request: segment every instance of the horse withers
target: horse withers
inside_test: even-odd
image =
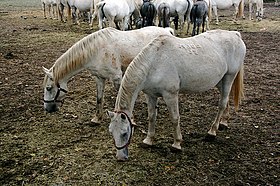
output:
[[[226,116],[224,112],[227,106],[231,93],[234,101],[235,109],[237,109],[243,96],[243,65],[246,52],[246,48],[245,44],[241,38],[241,34],[236,31],[212,30],[193,37],[185,38],[180,38],[172,36],[159,36],[147,45],[133,60],[128,67],[122,80],[121,85],[116,99],[114,111],[106,112],[111,119],[109,130],[112,135],[117,152],[116,156],[118,160],[124,160],[128,159],[128,147],[131,141],[134,126],[131,120],[132,114],[137,97],[141,91],[145,93],[148,110],[148,131],[143,143],[147,145],[154,145],[155,127],[157,112],[157,105],[158,97],[162,97],[166,104],[170,115],[170,120],[171,124],[174,128],[174,140],[172,147],[181,151],[182,134],[180,128],[179,99],[179,93],[198,93],[206,91],[216,86],[220,93],[220,98],[216,117],[208,133],[212,138],[216,136],[219,125],[227,125],[223,119]]]
[[[192,8],[190,17],[191,19],[191,23],[193,23],[193,27],[192,36],[200,34],[199,33],[199,29],[202,23],[202,32],[206,31],[205,30],[205,24],[208,20],[208,7],[205,1],[204,0],[200,0],[200,1],[195,2],[193,7]]]

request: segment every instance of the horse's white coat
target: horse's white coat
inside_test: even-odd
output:
[[[46,13],[46,7],[48,8],[48,12],[51,19],[56,18],[58,18],[57,2],[57,1],[58,0],[41,0],[43,12],[44,18],[47,18]]]
[[[70,6],[72,10],[72,18],[74,19],[73,21],[78,24],[80,24],[78,19],[78,15],[76,13],[76,9],[78,9],[78,13],[84,12],[88,13],[88,17],[90,26],[94,25],[93,24],[93,20],[92,17],[94,5],[94,0],[67,0],[67,1]]]
[[[220,23],[219,22],[217,10],[219,9],[223,10],[224,9],[228,9],[233,6],[235,7],[234,18],[238,17],[236,16],[243,17],[244,17],[243,11],[244,7],[244,0],[211,0],[213,12],[216,18],[216,24]]]
[[[158,8],[161,3],[165,3],[169,5],[170,9],[170,16],[173,17],[178,16],[178,21],[180,25],[180,32],[182,33],[184,26],[185,22],[184,17],[186,14],[186,20],[188,24],[187,31],[188,34],[190,22],[190,12],[193,5],[193,0],[154,0],[153,2],[156,7],[157,11],[158,9]]]
[[[255,12],[256,10],[256,19],[260,21],[261,20],[262,20],[264,14],[263,1],[264,0],[245,0],[245,4],[249,5],[249,20],[250,20],[254,19],[252,17],[253,10],[255,6],[256,7]]]
[[[234,99],[237,107],[240,98],[243,93],[243,64],[246,51],[246,47],[239,32],[233,31],[213,30],[193,37],[184,39],[171,36],[159,36],[143,49],[134,59],[127,69],[123,78],[118,94],[115,105],[115,112],[108,112],[111,118],[110,131],[113,135],[114,140],[118,146],[125,143],[121,134],[127,134],[126,130],[129,128],[127,120],[122,113],[125,112],[127,116],[131,117],[135,102],[140,91],[144,92],[147,98],[149,127],[147,136],[143,142],[152,146],[155,133],[155,124],[157,112],[156,107],[158,97],[163,97],[171,116],[171,121],[175,130],[173,147],[177,149],[181,149],[182,136],[180,130],[179,100],[178,93],[203,92],[217,86],[221,93],[221,97],[219,103],[219,110],[210,130],[209,134],[215,136],[220,122],[228,102],[230,92],[234,90],[237,99]],[[126,147],[117,151],[117,159],[124,160],[128,158],[128,149]]]
[[[44,82],[44,100],[53,100],[58,90],[57,83],[59,83],[61,88],[67,90],[67,84],[70,78],[74,76],[81,71],[87,69],[96,77],[97,89],[97,113],[92,121],[98,123],[102,121],[103,111],[103,94],[106,79],[111,79],[114,83],[116,88],[118,89],[122,76],[122,68],[126,68],[133,59],[140,51],[148,43],[157,36],[162,35],[171,35],[171,31],[173,34],[173,29],[169,28],[150,27],[146,27],[141,29],[129,31],[119,31],[113,28],[109,28],[103,29],[85,37],[68,49],[63,55],[58,58],[54,64],[49,70],[44,69],[45,74],[46,74]],[[45,103],[44,107],[46,111],[51,112],[58,110],[60,103]],[[63,100],[64,93],[62,92],[58,99],[59,100]]]

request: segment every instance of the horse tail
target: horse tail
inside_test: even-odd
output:
[[[238,11],[238,17],[243,17],[244,15],[244,0],[241,0],[239,4]]]
[[[169,9],[165,6],[164,6],[162,11],[164,12],[162,12],[163,18],[163,28],[168,27],[169,27],[168,21],[170,20],[168,20],[169,16],[168,17],[169,13]]]
[[[233,95],[233,99],[235,110],[236,111],[238,110],[239,104],[240,103],[242,98],[244,98],[244,91],[243,93],[244,87],[243,77],[244,73],[244,69],[243,64],[240,70],[237,74],[237,76],[236,76],[232,85],[231,92],[232,97]]]
[[[104,11],[104,7],[106,3],[104,1],[100,1],[102,2],[99,2],[96,6],[99,11],[99,16],[102,16],[99,18],[103,18],[101,19],[106,18]]]
[[[187,10],[184,15],[184,21],[185,21],[188,15],[191,15],[189,14],[188,14],[191,10],[192,9],[191,4],[189,0],[187,0],[188,3]]]

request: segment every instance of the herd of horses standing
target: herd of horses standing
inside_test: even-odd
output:
[[[113,0],[41,0],[45,19],[46,17],[46,9],[47,7],[51,18],[59,18],[63,23],[66,19],[64,15],[64,11],[67,10],[67,20],[71,20],[76,24],[80,24],[79,19],[77,18],[87,15],[90,26],[93,26],[93,21],[96,17],[98,20],[98,25],[99,29],[109,26],[122,30],[126,30],[133,29],[133,27],[138,28],[157,25],[161,27],[170,27],[170,23],[174,21],[174,25],[176,32],[180,27],[180,35],[183,31],[185,23],[187,23],[187,29],[186,34],[190,33],[189,32],[190,25],[193,24],[192,36],[198,34],[200,28],[202,25],[202,32],[209,29],[209,22],[212,18],[212,14],[214,14],[216,23],[217,25],[219,22],[217,10],[220,9],[228,9],[234,6],[235,8],[233,15],[235,19],[240,17],[245,18],[244,13],[244,5],[248,5],[249,9],[249,20],[253,19],[252,13],[255,11],[257,20],[261,20],[263,16],[263,0],[117,0],[119,1]]]
[[[105,0],[90,6],[99,9],[95,15],[101,20],[100,30],[86,36],[76,43],[57,59],[51,68],[42,67],[45,75],[43,84],[44,88],[44,110],[50,113],[58,111],[62,104],[68,91],[68,82],[74,76],[84,70],[88,70],[96,79],[96,109],[92,122],[101,123],[105,114],[103,110],[104,100],[103,96],[106,80],[112,80],[117,91],[114,111],[107,111],[107,116],[112,119],[108,129],[112,135],[117,152],[116,156],[118,160],[128,160],[128,148],[132,137],[135,124],[133,117],[134,105],[138,96],[141,91],[145,93],[148,110],[148,131],[143,143],[149,146],[154,145],[155,135],[155,126],[157,114],[157,104],[159,96],[163,98],[170,114],[170,120],[174,130],[174,140],[172,147],[177,150],[181,150],[182,135],[180,128],[179,99],[179,93],[197,93],[206,91],[214,87],[218,88],[220,95],[217,114],[208,132],[208,139],[212,139],[216,136],[218,129],[228,127],[229,105],[229,99],[231,94],[236,111],[243,96],[244,59],[246,54],[246,47],[238,31],[211,30],[192,37],[182,38],[174,36],[174,30],[166,23],[164,18],[159,20],[162,27],[148,25],[154,23],[139,10],[139,16],[143,15],[140,29],[124,30],[130,25],[121,24],[122,31],[112,27],[102,28],[108,21],[116,24],[116,19],[110,21],[108,9],[118,5],[113,3],[105,10],[106,4],[110,2],[136,2],[132,0]],[[169,14],[166,18],[175,17],[182,28],[185,19],[198,25],[206,21],[211,5],[215,0],[193,2],[192,0],[156,0],[152,2],[145,2],[140,6],[157,12],[158,16],[164,12]],[[60,3],[74,3],[76,7],[71,10],[82,9],[76,4],[82,0],[60,0]],[[129,16],[125,20],[129,22],[137,7],[134,3],[134,8],[128,7]],[[226,7],[217,4],[217,8]],[[184,10],[181,14],[178,7]],[[89,21],[92,25],[92,15]],[[237,0],[240,4],[244,0]],[[60,14],[63,21],[62,10]],[[119,13],[116,8],[115,14]]]

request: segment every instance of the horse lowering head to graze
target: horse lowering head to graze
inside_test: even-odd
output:
[[[67,85],[68,81],[74,76],[84,70],[88,70],[96,78],[97,98],[96,112],[91,122],[100,123],[103,117],[103,106],[104,102],[103,97],[106,79],[113,81],[115,88],[118,90],[122,78],[123,72],[129,64],[145,45],[147,45],[151,40],[160,35],[170,35],[174,34],[173,28],[163,28],[151,26],[140,29],[128,31],[120,31],[110,27],[93,33],[85,37],[76,43],[57,59],[53,66],[49,69],[43,68],[45,75],[43,84],[44,90],[44,108],[48,113],[58,111],[62,104],[68,90]]]
[[[165,28],[166,27],[170,27],[170,7],[167,3],[163,2],[160,4],[159,4],[157,13],[159,22],[158,26],[161,27]]]
[[[114,111],[108,111],[107,113],[111,120],[109,127],[109,131],[112,135],[117,152],[116,156],[118,160],[128,160],[128,147],[132,138],[134,125],[131,120],[135,103],[138,96],[141,91],[145,93],[148,110],[148,131],[143,143],[147,145],[154,145],[155,127],[157,112],[157,105],[158,97],[162,97],[166,104],[170,115],[170,122],[174,129],[174,140],[172,147],[181,151],[182,134],[180,128],[179,93],[199,93],[207,91],[213,87],[217,87],[220,93],[220,99],[218,105],[218,112],[208,133],[209,136],[215,137],[220,124],[227,126],[224,122],[225,112],[229,99],[229,95],[233,94],[235,108],[237,109],[243,94],[243,65],[246,52],[246,47],[239,32],[235,31],[215,30],[211,30],[193,37],[185,38],[180,38],[172,36],[159,36],[143,48],[140,53],[136,56],[128,67],[122,80],[120,88],[116,99]]]
[[[144,0],[140,10],[140,12],[142,19],[142,27],[150,26],[154,26],[154,20],[156,16],[157,13],[155,5],[151,2],[146,0]]]
[[[58,17],[57,5],[57,1],[55,0],[41,0],[42,5],[43,13],[45,19],[47,18],[46,13],[46,6],[48,9],[49,17],[52,19],[57,19]]]
[[[195,2],[193,8],[192,6],[191,15],[191,22],[193,23],[193,27],[192,36],[200,34],[199,33],[199,29],[202,23],[202,32],[206,31],[205,30],[205,22],[208,21],[208,7],[205,1],[204,0],[200,0],[200,1]]]
[[[249,5],[249,20],[252,20],[253,19],[252,14],[255,10],[256,14],[256,20],[261,21],[264,15],[263,0],[245,0],[245,4],[248,5]]]

